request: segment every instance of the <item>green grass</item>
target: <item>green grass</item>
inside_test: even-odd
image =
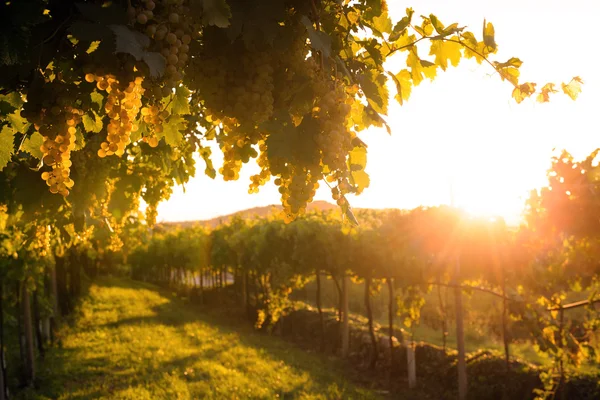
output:
[[[302,350],[280,339],[253,331],[246,321],[232,322],[231,318],[212,315],[195,310],[178,299],[149,285],[126,280],[104,279],[91,285],[88,294],[81,302],[71,324],[64,326],[58,333],[59,344],[50,350],[38,371],[40,388],[35,392],[20,393],[19,398],[28,399],[166,399],[378,399],[377,393],[356,386],[344,377],[346,371],[339,361]]]

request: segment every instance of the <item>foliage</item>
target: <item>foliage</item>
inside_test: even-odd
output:
[[[138,206],[140,197],[148,203],[148,221],[154,222],[157,202],[168,197],[174,184],[184,184],[196,171],[192,155],[198,151],[206,162],[206,174],[215,176],[207,145],[215,140],[226,158],[220,172],[226,180],[237,179],[241,166],[255,157],[262,171],[251,178],[250,193],[274,177],[288,221],[302,213],[323,179],[331,186],[333,197],[352,221],[346,193],[361,193],[369,184],[366,167],[366,146],[356,134],[371,126],[385,127],[390,95],[405,103],[415,86],[467,58],[486,64],[514,86],[513,97],[519,102],[537,92],[535,83],[519,81],[520,59],[513,57],[504,62],[493,60],[497,47],[493,24],[484,20],[481,36],[455,23],[446,25],[435,15],[417,17],[410,7],[400,21],[391,21],[385,1],[296,1],[251,4],[238,0],[150,0],[125,2],[31,0],[3,4],[0,65],[0,171],[9,188],[1,202],[28,208],[38,220],[43,206],[51,223],[68,224],[58,216],[79,216],[109,198],[113,204],[106,212],[114,216],[117,223]],[[39,172],[51,192],[65,196],[65,201],[49,201],[31,168]],[[560,86],[567,95],[576,99],[582,82],[578,77]],[[538,101],[546,102],[556,86],[548,83],[538,93]],[[400,71],[387,69],[391,59],[400,59]],[[18,186],[28,185],[28,196],[17,196]]]

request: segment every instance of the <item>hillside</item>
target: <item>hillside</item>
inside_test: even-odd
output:
[[[242,210],[234,213],[213,218],[209,220],[176,222],[165,222],[158,224],[167,227],[187,227],[195,225],[203,225],[207,227],[214,228],[220,224],[229,222],[233,217],[238,216],[244,218],[265,217],[281,211],[283,207],[280,205],[269,205]],[[318,211],[336,209],[338,206],[325,201],[318,200],[308,204],[307,211]]]

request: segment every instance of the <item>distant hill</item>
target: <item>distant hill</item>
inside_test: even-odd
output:
[[[240,211],[234,213],[213,218],[209,220],[198,220],[178,222],[165,222],[158,224],[167,227],[180,227],[184,228],[196,225],[203,225],[207,227],[213,228],[222,223],[227,223],[235,216],[239,216],[243,218],[261,217],[265,217],[281,211],[283,206],[279,205],[270,205],[268,206],[256,207]],[[325,201],[318,200],[311,203],[307,206],[307,211],[324,211],[338,208],[338,206]]]

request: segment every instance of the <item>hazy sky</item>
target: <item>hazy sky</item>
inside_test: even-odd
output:
[[[469,61],[438,75],[434,83],[425,82],[413,90],[411,98],[404,106],[392,105],[388,119],[392,127],[392,136],[381,130],[371,130],[360,134],[369,147],[367,172],[371,175],[371,187],[358,197],[349,198],[354,207],[401,208],[448,203],[452,183],[456,204],[477,213],[498,213],[515,221],[529,190],[543,185],[553,148],[565,148],[580,158],[600,146],[600,80],[597,75],[599,61],[596,23],[600,15],[600,7],[595,0],[519,0],[488,1],[484,0],[430,0],[422,3],[388,0],[390,12],[400,18],[406,7],[412,7],[417,15],[427,15],[433,11],[446,26],[456,21],[481,36],[483,18],[494,23],[499,51],[497,57],[501,62],[515,55],[524,61],[521,71],[521,78],[539,83],[569,81],[573,75],[580,75],[585,83],[582,93],[576,103],[563,95],[556,94],[550,104],[537,104],[531,100],[518,105],[511,99],[512,86],[498,78],[490,67]],[[159,206],[158,221],[204,219],[256,206],[280,203],[277,188],[271,184],[262,188],[259,194],[247,195],[248,178],[258,170],[255,164],[248,164],[242,171],[239,182],[225,182],[218,176],[215,180],[199,175],[186,185],[186,192],[177,187],[170,200]],[[321,188],[316,198],[330,201],[329,190]],[[215,167],[221,164],[219,153],[215,152]],[[199,172],[204,169],[200,161]]]

